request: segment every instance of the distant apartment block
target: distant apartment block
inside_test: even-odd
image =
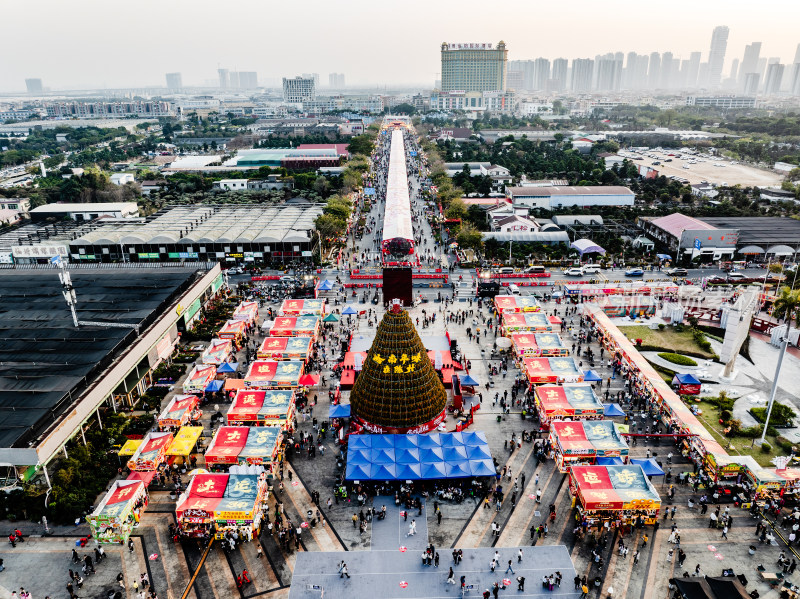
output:
[[[291,103],[302,103],[316,99],[316,94],[315,81],[313,77],[298,77],[292,78],[283,78],[283,96],[284,102]]]
[[[174,115],[173,107],[169,102],[149,101],[132,101],[130,102],[71,102],[49,103],[45,104],[44,109],[48,118],[101,118],[134,116],[141,117],[151,117],[170,116]]]
[[[686,106],[714,107],[726,109],[733,109],[754,108],[756,104],[756,97],[732,96],[711,96],[707,97],[691,96],[687,96],[685,102]]]
[[[182,89],[182,77],[181,73],[167,73],[165,77],[166,77],[166,87],[171,91],[177,91]]]
[[[31,78],[25,80],[27,92],[30,94],[39,94],[43,92],[43,88],[42,79],[38,78]]]
[[[515,108],[515,94],[511,91],[478,92],[452,91],[442,91],[434,90],[430,97],[430,110],[460,110],[480,112],[513,112]]]
[[[381,96],[374,95],[358,96],[347,96],[338,95],[332,96],[320,97],[315,99],[302,102],[304,112],[315,113],[322,113],[340,110],[374,113],[382,112],[384,108],[384,102]]]
[[[329,87],[336,89],[343,89],[345,86],[345,75],[341,73],[329,73]]]
[[[442,92],[504,92],[507,88],[507,75],[508,53],[505,43],[502,41],[495,45],[491,43],[442,43],[441,48],[441,71],[442,75],[441,88]]]

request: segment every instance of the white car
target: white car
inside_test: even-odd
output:
[[[584,274],[583,269],[578,267],[574,267],[564,271],[565,276],[583,276]]]
[[[582,267],[582,272],[587,275],[592,274],[596,274],[600,273],[600,266],[595,264],[590,264],[592,265],[586,265]]]

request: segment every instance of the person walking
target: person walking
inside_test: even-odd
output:
[[[452,568],[453,567],[450,567],[447,579],[447,583],[454,585],[456,584],[454,578],[454,572]]]
[[[722,533],[722,538],[726,539],[726,540],[728,539],[727,535],[728,531],[728,527],[726,524],[723,528]]]
[[[583,583],[581,587],[581,592],[580,599],[587,599],[589,593],[589,589],[587,585],[588,584]]]
[[[409,526],[409,531],[407,536],[414,536],[416,533],[416,523],[414,519],[413,518]]]
[[[342,566],[340,572],[340,578],[342,578],[346,576],[349,580],[351,578],[350,577],[346,563],[342,562]]]
[[[517,577],[518,587],[518,591],[524,591],[525,577],[519,576],[521,577]]]
[[[507,568],[505,572],[506,574],[510,571],[513,576],[514,572],[512,566],[512,560],[508,560],[508,564]]]
[[[517,557],[518,559],[518,563],[521,563],[523,556],[523,550],[520,548],[518,551]]]

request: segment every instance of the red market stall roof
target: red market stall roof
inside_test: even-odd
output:
[[[128,510],[128,505],[143,496],[145,491],[145,483],[138,480],[117,480],[95,510],[91,514],[88,519],[98,526],[104,523],[110,523],[120,518]]]
[[[357,352],[349,351],[345,353],[344,359],[339,365],[346,370],[351,370],[355,368],[355,355],[358,354],[361,356],[361,362],[362,366],[366,360],[368,352],[365,351],[361,352]]]
[[[652,510],[660,507],[661,499],[639,465],[624,465],[606,466],[593,465],[589,466],[572,466],[570,473],[570,489],[577,494],[585,510],[622,510],[641,509]]]
[[[619,433],[614,422],[605,420],[597,421],[559,421],[551,422],[550,429],[550,435],[565,456],[579,455],[603,457],[614,457],[628,455],[628,446]]]
[[[523,358],[523,370],[530,384],[535,384],[565,382],[580,382],[583,378],[583,373],[578,367],[574,359],[569,357],[543,357],[539,358]]]
[[[505,313],[502,315],[504,331],[509,332],[516,331],[525,332],[549,332],[557,329],[562,321],[557,317],[548,315],[542,312],[525,312],[523,313]]]
[[[542,416],[549,420],[559,420],[570,417],[579,417],[589,415],[598,415],[602,417],[604,413],[604,406],[593,390],[591,384],[580,384],[550,385],[542,385],[535,388],[535,396],[538,403],[544,412]]]
[[[257,360],[251,364],[244,379],[246,388],[295,387],[299,386],[299,378],[303,375],[304,366],[304,362],[293,360],[280,361],[262,360]]]
[[[512,333],[511,338],[516,355],[521,356],[533,357],[546,356],[565,356],[569,354],[569,350],[565,347],[561,338],[557,333]]]
[[[263,464],[271,461],[276,456],[281,435],[280,429],[273,427],[239,427],[223,426],[217,430],[205,454],[207,464],[235,464],[242,460],[250,464]]]
[[[496,310],[500,313],[533,312],[538,312],[542,309],[539,303],[533,296],[499,295],[494,298]]]
[[[183,384],[184,393],[188,394],[204,392],[207,385],[216,378],[216,367],[213,365],[196,365],[190,372]]]
[[[320,318],[316,315],[302,315],[295,317],[279,317],[274,320],[273,326],[270,330],[270,336],[305,336],[316,337],[319,328]]]
[[[710,454],[725,456],[729,455],[692,413],[679,397],[655,370],[652,366],[638,351],[630,340],[615,326],[604,312],[595,304],[588,303],[583,305],[585,312],[610,338],[616,350],[646,381],[647,385],[666,407],[674,419],[687,431],[694,436],[692,441],[695,446],[704,456]]]
[[[243,321],[251,324],[256,322],[259,312],[258,307],[258,303],[250,301],[251,302],[242,302],[237,306],[232,315],[233,320]]]
[[[150,432],[146,436],[127,464],[129,469],[143,471],[155,470],[159,464],[163,460],[167,450],[171,444],[174,436],[168,432]]]
[[[245,381],[242,379],[234,379],[230,378],[225,380],[224,389],[226,391],[234,391],[239,390],[245,388]]]
[[[286,360],[293,359],[306,360],[310,353],[312,337],[284,337],[267,337],[256,352],[259,359]]]
[[[212,474],[197,474],[191,480],[185,492],[179,499],[176,509],[176,515],[178,519],[182,519],[186,510],[195,510],[195,515],[199,512],[205,512],[209,518],[216,520],[236,520],[253,521],[253,512],[264,495],[267,484],[256,475]]]
[[[227,414],[227,422],[258,422],[269,425],[271,421],[279,422],[290,418],[294,404],[293,390],[254,390],[246,389],[238,391]]]
[[[135,480],[142,481],[147,487],[152,480],[155,476],[156,472],[154,471],[141,472],[139,471],[132,471],[125,480]]]
[[[574,295],[593,296],[623,294],[632,295],[649,295],[652,293],[662,294],[678,292],[678,286],[673,282],[666,283],[652,282],[648,281],[647,283],[637,282],[624,283],[613,285],[599,285],[565,284],[564,289],[566,295]]]
[[[190,417],[192,411],[199,404],[199,398],[194,395],[175,395],[158,418],[158,423],[159,427],[168,427],[172,426],[177,427],[187,423]]]
[[[286,316],[311,315],[323,315],[325,306],[323,299],[287,299],[283,301],[280,311],[281,314]]]
[[[229,339],[212,339],[207,349],[203,352],[202,359],[203,364],[214,365],[219,365],[227,361],[233,350],[233,342]]]
[[[247,325],[244,321],[236,320],[229,320],[220,329],[217,336],[222,339],[234,339],[245,334]]]

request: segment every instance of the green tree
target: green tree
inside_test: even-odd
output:
[[[790,323],[794,320],[796,323],[800,321],[800,315],[797,310],[800,310],[800,290],[793,290],[788,287],[783,287],[779,295],[774,302],[774,315],[779,318],[783,318]]]
[[[463,219],[467,214],[467,206],[461,198],[456,198],[451,201],[449,205],[445,211],[445,216],[449,219]]]
[[[482,233],[469,223],[463,223],[457,235],[456,239],[460,247],[466,249],[473,249],[477,251],[481,249],[482,243]]]
[[[374,148],[374,143],[370,135],[365,134],[352,137],[348,146],[348,151],[352,154],[360,154],[368,157],[372,152]]]

